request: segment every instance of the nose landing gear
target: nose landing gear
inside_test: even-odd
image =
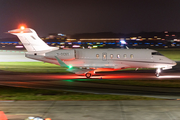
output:
[[[155,77],[159,77],[162,70],[161,68],[157,68],[156,71],[155,75],[157,76]]]

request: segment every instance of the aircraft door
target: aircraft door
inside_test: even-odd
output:
[[[105,61],[107,60],[107,53],[103,52],[105,53],[102,53],[102,60]]]
[[[74,50],[74,57],[77,58],[76,55],[76,50]]]

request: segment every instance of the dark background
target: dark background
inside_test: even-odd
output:
[[[84,33],[106,32],[127,33],[135,33],[144,31],[149,32],[156,31],[154,32],[159,32],[167,30],[172,31],[180,32],[180,0],[0,0],[0,38],[3,38],[13,36],[6,33],[8,30],[15,29],[21,24],[25,24],[29,27],[35,29],[40,36],[46,36],[50,33],[55,33],[59,32],[67,34]]]

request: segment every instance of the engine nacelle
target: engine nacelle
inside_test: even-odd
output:
[[[75,51],[73,49],[69,49],[65,50],[61,49],[62,50],[57,50],[46,53],[45,52],[45,57],[48,58],[55,58],[56,55],[59,59],[64,60],[70,60],[75,59]]]

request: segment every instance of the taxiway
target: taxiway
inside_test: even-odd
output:
[[[0,85],[11,86],[29,88],[47,89],[66,90],[71,91],[88,93],[101,94],[118,94],[135,95],[139,95],[144,96],[161,98],[170,99],[180,99],[180,88],[171,88],[149,87],[132,86],[116,85],[102,84],[87,82],[83,82],[83,80],[86,80],[85,76],[79,76],[72,74],[29,74],[19,73],[7,72],[1,71],[0,80]],[[122,72],[102,73],[96,76],[94,76],[88,81],[95,79],[104,80],[104,79],[125,80],[129,79],[134,80],[132,79],[155,80],[164,80],[175,79],[180,80],[180,76],[179,72],[169,72],[163,73],[161,77],[158,78],[154,76],[154,75],[153,71],[145,71],[141,72],[133,71],[132,72],[126,71],[122,71]]]

